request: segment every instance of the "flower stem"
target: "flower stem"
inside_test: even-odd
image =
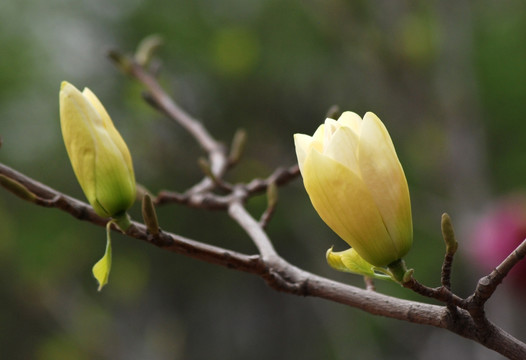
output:
[[[400,283],[404,283],[407,279],[408,274],[412,274],[412,269],[408,270],[405,263],[403,259],[398,259],[387,266],[389,270],[391,273],[393,280],[394,280]]]
[[[127,212],[122,213],[124,214],[116,215],[112,218],[114,223],[124,232],[131,226],[131,219]]]

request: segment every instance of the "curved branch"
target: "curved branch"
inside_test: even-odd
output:
[[[142,240],[163,249],[236,270],[247,272],[260,276],[272,287],[277,290],[297,295],[318,297],[360,309],[369,313],[395,319],[447,329],[464,337],[471,339],[512,359],[526,359],[526,345],[487,321],[484,328],[474,322],[470,315],[464,310],[452,317],[446,307],[399,299],[330,280],[297,268],[276,255],[270,255],[268,260],[258,255],[248,255],[195,241],[178,235],[161,231],[156,237],[149,233],[145,225],[132,221],[132,226],[126,231],[127,236]],[[104,227],[108,220],[97,215],[88,204],[63,194],[0,163],[0,173],[22,185],[41,200],[35,204],[47,207],[54,207],[70,214],[76,218]]]
[[[480,322],[484,323],[486,320],[484,307],[486,302],[493,294],[499,285],[515,265],[526,256],[526,240],[524,240],[511,254],[488,275],[479,280],[475,291],[466,301],[467,307],[473,318]]]
[[[205,191],[206,189],[197,192],[193,186],[192,188],[183,193],[179,193],[170,191],[161,191],[155,199],[155,203],[159,205],[175,203],[212,210],[224,210],[228,209],[229,205],[232,201],[232,194],[222,196],[213,194]],[[242,197],[242,201],[246,200],[250,197],[265,192],[270,184],[273,183],[280,186],[285,185],[299,176],[299,169],[298,165],[294,165],[288,168],[277,168],[267,179],[254,179],[246,184],[237,184],[233,187],[243,190],[242,194],[237,194]]]

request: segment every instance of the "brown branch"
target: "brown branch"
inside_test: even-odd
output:
[[[467,307],[473,317],[481,321],[485,320],[484,306],[487,301],[493,294],[499,285],[508,274],[514,266],[526,256],[526,240],[524,240],[511,254],[488,275],[479,280],[475,292],[466,301],[468,306]]]
[[[132,226],[127,230],[126,235],[142,240],[169,251],[180,253],[209,262],[227,267],[249,272],[257,272],[254,267],[259,261],[257,256],[251,256],[214,246],[191,240],[181,236],[161,231],[157,236],[150,234],[145,225],[134,222]],[[37,204],[41,206],[56,208],[68,213],[77,219],[85,221],[104,227],[109,219],[98,216],[88,204],[59,192],[37,181],[32,179],[1,163],[0,164],[0,174],[12,179],[26,187],[28,190],[41,200]],[[119,230],[114,225],[113,230]]]
[[[266,191],[270,183],[274,183],[278,186],[284,185],[297,178],[300,174],[299,168],[297,164],[287,168],[279,168],[274,171],[268,178],[264,179],[255,179],[250,182],[246,185],[246,189],[249,194],[252,195],[264,192]]]
[[[275,213],[276,209],[276,202],[272,203],[269,203],[269,204],[261,216],[259,222],[258,222],[261,227],[261,228],[265,229]]]
[[[241,226],[250,237],[258,249],[259,252],[264,260],[271,259],[277,257],[277,254],[270,240],[267,235],[263,230],[261,226],[247,211],[240,200],[238,200],[231,203],[228,210],[229,215]]]
[[[269,240],[256,222],[245,212],[243,207],[238,204],[233,206],[232,214],[252,237],[260,240],[260,250],[265,256],[248,255],[195,241],[178,235],[161,231],[157,236],[150,234],[145,225],[134,222],[125,235],[144,241],[168,251],[186,255],[200,260],[237,270],[255,274],[261,277],[272,287],[277,290],[297,295],[318,297],[357,308],[373,314],[410,322],[444,328],[475,341],[512,359],[526,359],[526,345],[487,321],[483,326],[473,321],[469,313],[462,311],[453,318],[445,307],[404,300],[343,284],[315,275],[295,267],[276,255]],[[46,200],[38,205],[49,207],[54,207],[70,214],[76,218],[104,227],[108,220],[97,215],[88,204],[63,194],[0,163],[0,174],[21,184],[40,199]]]
[[[202,124],[187,113],[179,106],[175,103],[159,84],[156,78],[134,60],[126,57],[115,51],[111,51],[109,56],[120,68],[124,62],[126,73],[135,78],[147,88],[148,92],[147,94],[148,102],[161,111],[181,126],[193,136],[203,150],[208,154],[211,172],[216,178],[220,179],[229,166],[228,158],[225,146],[213,138]],[[215,187],[214,180],[207,176],[203,180],[195,185],[192,190],[193,193],[200,193]]]
[[[148,89],[147,98],[150,104],[176,122],[191,134],[201,147],[208,154],[210,169],[215,179],[208,176],[189,190],[183,195],[164,192],[156,200],[156,204],[163,204],[169,202],[187,203],[191,205],[196,203],[196,199],[191,199],[191,195],[204,193],[214,188],[216,179],[221,179],[227,169],[239,159],[246,136],[243,130],[236,132],[232,146],[231,153],[227,154],[226,147],[211,136],[202,123],[192,117],[176,104],[158,83],[157,79],[142,66],[135,61],[115,51],[110,51],[110,58],[121,68],[125,67],[125,72],[136,79]],[[276,185],[281,185],[299,176],[299,167],[295,165],[288,169],[279,169],[266,180],[255,180],[247,185],[248,194],[253,194],[265,191],[269,183],[274,181]],[[210,200],[213,209],[229,207],[221,201]]]
[[[226,210],[232,200],[232,195],[219,195],[206,191],[210,189],[202,189],[197,192],[194,186],[183,193],[179,193],[170,191],[161,191],[157,196],[154,201],[156,205],[161,205],[175,203],[200,208],[212,210]],[[260,194],[266,191],[271,183],[281,186],[285,185],[299,176],[299,168],[296,164],[288,168],[277,168],[268,178],[262,179],[254,179],[246,184],[240,183],[232,186],[235,188],[242,188],[244,196],[243,200],[246,201],[249,197]]]
[[[176,104],[158,83],[157,79],[145,70],[142,66],[141,66],[131,59],[129,71],[129,74],[137,79],[148,89],[151,99],[158,107],[162,111],[168,116],[180,125],[193,136],[202,148],[208,153],[224,153],[224,147],[212,137],[201,123],[192,117]]]
[[[452,304],[461,308],[466,308],[465,300],[454,294],[450,290],[443,286],[432,288],[426,286],[420,283],[415,279],[411,275],[411,278],[406,282],[401,285],[423,296],[434,299],[447,304]]]
[[[255,180],[248,184],[235,186],[228,195],[219,196],[211,192],[230,165],[236,162],[231,160],[222,146],[209,135],[201,124],[180,109],[164,92],[155,79],[142,68],[132,61],[129,72],[149,89],[151,103],[187,129],[208,153],[210,165],[210,176],[199,183],[184,194],[162,193],[157,199],[158,204],[173,201],[195,206],[218,209],[228,209],[229,214],[249,235],[261,254],[261,258],[268,270],[267,274],[260,274],[269,284],[275,288],[303,295],[312,295],[307,289],[314,275],[310,276],[307,281],[290,281],[294,278],[290,266],[277,255],[270,240],[264,231],[265,219],[259,223],[245,210],[243,203],[249,196],[268,189],[270,184],[280,185],[299,175],[298,166],[276,172],[266,180]],[[503,338],[508,339],[508,335],[502,332],[487,321],[481,322],[479,318],[473,317],[473,312],[457,311],[456,306],[466,309],[470,304],[451,292],[450,280],[452,261],[457,245],[449,217],[444,213],[442,220],[442,230],[446,244],[446,254],[442,270],[442,286],[434,289],[423,286],[412,277],[404,286],[425,296],[436,299],[447,304],[445,315],[435,317],[435,319],[450,319],[445,327],[463,336],[473,338],[473,333],[477,336],[475,340],[504,354],[508,350],[499,348],[499,343],[488,343],[487,339]],[[511,345],[506,349],[518,349],[518,351],[526,351],[523,344],[512,338],[511,342],[517,341],[519,345]],[[363,309],[363,303],[352,305]],[[317,296],[324,297],[325,292]],[[407,321],[413,321],[408,316]],[[378,304],[374,303],[375,310]],[[241,149],[242,145],[235,147]],[[365,310],[373,313],[373,310]],[[458,325],[464,323],[463,327]]]

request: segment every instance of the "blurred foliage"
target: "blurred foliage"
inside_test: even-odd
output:
[[[457,1],[425,2],[319,0],[172,0],[63,1],[9,0],[0,2],[0,135],[3,139],[0,161],[74,197],[83,198],[67,159],[58,123],[58,91],[61,80],[92,88],[105,105],[132,151],[138,181],[154,192],[166,188],[181,191],[200,179],[199,148],[181,128],[147,106],[141,98],[141,86],[119,73],[105,57],[110,47],[132,53],[141,39],[153,33],[163,36],[161,82],[185,109],[203,121],[216,137],[228,143],[239,126],[248,130],[246,153],[238,167],[227,176],[230,181],[244,181],[268,175],[275,167],[294,164],[293,132],[312,133],[333,103],[361,114],[373,110],[388,126],[409,180],[414,212],[415,242],[407,261],[422,282],[437,286],[444,247],[440,238],[440,214],[448,211],[459,234],[460,254],[453,268],[453,286],[460,295],[468,295],[480,274],[463,255],[462,238],[469,235],[469,222],[496,196],[524,187],[526,147],[523,140],[526,129],[526,74],[526,9],[523,2]],[[450,354],[466,359],[499,358],[475,344],[442,331],[380,318],[333,303],[277,293],[252,276],[220,268],[159,250],[146,244],[115,235],[113,273],[105,290],[98,294],[90,268],[104,251],[104,230],[75,220],[66,214],[25,203],[0,189],[0,324],[0,357],[16,359],[339,359],[444,359]],[[360,277],[335,272],[325,264],[324,253],[333,243],[338,251],[346,247],[316,216],[299,181],[280,189],[277,213],[267,229],[279,252],[293,263],[315,273],[363,287]],[[158,210],[161,227],[185,236],[249,253],[256,252],[246,235],[224,214],[169,205]],[[505,290],[491,304],[490,315],[514,334],[520,334],[520,306]],[[378,291],[415,300],[423,299],[393,284],[377,283]],[[262,195],[248,203],[254,214],[262,212],[266,202]],[[140,219],[140,204],[132,208],[133,218]]]

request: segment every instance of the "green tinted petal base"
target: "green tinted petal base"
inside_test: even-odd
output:
[[[352,248],[339,252],[333,252],[332,247],[326,253],[327,262],[330,266],[339,271],[347,272],[383,280],[393,280],[386,268],[385,269],[372,265],[359,256],[357,252]]]

